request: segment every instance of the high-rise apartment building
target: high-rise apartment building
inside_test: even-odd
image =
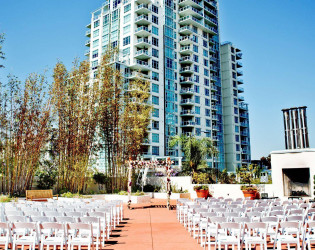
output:
[[[86,35],[90,38],[85,44],[90,48],[86,53],[89,58],[93,70],[97,69],[101,54],[110,46],[119,48],[120,55],[117,61],[126,78],[126,85],[131,79],[140,78],[151,81],[151,102],[153,106],[152,121],[149,132],[149,139],[144,145],[144,158],[156,158],[170,156],[174,159],[184,156],[179,148],[169,148],[168,143],[171,136],[178,134],[185,134],[191,136],[207,136],[213,139],[219,151],[219,155],[215,159],[208,159],[208,165],[223,170],[225,166],[224,138],[222,92],[220,70],[220,49],[218,19],[218,6],[216,0],[180,0],[176,1],[168,0],[163,1],[159,0],[108,0],[101,7],[92,13],[91,23],[87,25],[88,30]]]
[[[241,94],[245,91],[241,86],[244,82],[240,78],[243,74],[240,68],[242,68],[242,64],[240,61],[242,58],[241,50],[236,47],[230,42],[226,42],[221,45],[220,53],[221,55],[221,67],[222,87],[223,107],[224,135],[225,157],[225,166],[228,171],[235,172],[236,168],[244,164],[248,165],[251,159],[250,148],[249,117],[248,108],[248,104],[244,102],[244,96]]]

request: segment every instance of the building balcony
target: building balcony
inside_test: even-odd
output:
[[[212,140],[214,141],[218,141],[218,139],[219,141],[218,136],[212,136]]]
[[[249,154],[249,151],[245,149],[243,149],[241,153],[245,155]]]
[[[243,53],[239,52],[237,53],[236,54],[236,58],[237,60],[242,59],[242,54]]]
[[[247,112],[248,108],[248,104],[243,102],[240,102],[239,104],[239,108],[243,110],[246,110]]]
[[[85,46],[90,47],[90,40],[88,40],[85,42]]]
[[[212,114],[211,118],[213,119],[211,120],[218,120],[218,115]]]
[[[211,105],[211,109],[214,110],[218,110],[218,105]]]
[[[243,64],[241,62],[237,61],[236,64],[237,68],[239,68],[243,67]]]
[[[244,88],[240,87],[238,87],[238,93],[243,93],[244,92]]]
[[[217,58],[213,56],[210,57],[210,62],[212,63],[216,63],[217,62]]]
[[[183,95],[189,94],[192,95],[194,94],[194,89],[192,88],[183,88],[180,90],[180,94]]]
[[[179,0],[178,5],[181,7],[190,6],[194,7],[198,9],[202,9],[203,7],[203,6],[202,2],[200,2],[196,0]]]
[[[217,52],[214,48],[210,47],[209,50],[210,53],[215,54]]]
[[[191,56],[184,56],[185,57],[182,57],[179,59],[179,63],[182,64],[192,64],[193,63],[192,58]]]
[[[84,54],[85,56],[89,56],[90,54],[90,50],[86,50]]]
[[[151,12],[150,8],[149,8],[148,4],[141,4],[137,6],[135,12],[140,15],[142,14],[146,14],[146,15]]]
[[[215,92],[219,90],[218,89],[217,86],[216,86],[212,84],[211,87],[211,91]]]
[[[193,99],[182,99],[180,103],[182,105],[194,105],[194,103]]]
[[[237,76],[243,76],[243,71],[239,70],[237,70]]]
[[[125,74],[125,77],[132,80],[137,79],[146,80],[150,79],[150,76],[149,75],[138,72],[134,71],[136,72],[133,72],[129,74]]]
[[[205,15],[204,16],[205,19],[204,19],[206,23],[207,23],[211,26],[217,27],[218,23],[216,18],[210,18],[209,16]]]
[[[220,80],[219,79],[217,76],[211,76],[210,81],[216,82]]]
[[[218,30],[217,27],[210,26],[210,25],[205,22],[203,22],[203,24],[200,28],[205,31],[213,35],[217,35],[218,34]]]
[[[246,140],[242,140],[241,143],[241,145],[248,145],[248,141]]]
[[[211,95],[211,100],[218,101],[219,101],[219,97],[216,95]]]
[[[250,118],[248,117],[250,116],[246,113],[240,113],[240,117],[246,119]]]
[[[192,74],[194,72],[192,67],[186,66],[188,67],[184,67],[180,69],[179,73],[182,74]]]
[[[218,70],[218,68],[212,65],[210,67],[210,71],[215,72],[219,71]]]
[[[140,38],[139,40],[138,38],[135,44],[136,47],[139,48],[147,48],[151,46],[151,42],[147,39],[149,38]]]
[[[201,28],[203,27],[203,23],[202,20],[200,20],[195,17],[191,15],[190,15],[183,17],[179,19],[179,24],[182,25],[193,25],[198,27]]]
[[[140,25],[148,25],[152,22],[150,21],[149,20],[149,19],[147,15],[142,15],[137,17],[136,16],[135,23],[135,24]]]
[[[219,126],[215,125],[213,125],[212,128],[212,130],[217,131],[219,131]]]
[[[195,126],[195,122],[193,121],[184,121],[182,122],[181,123],[181,127],[194,127]]]
[[[179,34],[184,35],[189,35],[193,33],[192,28],[188,25],[184,26],[179,29]]]
[[[213,9],[208,7],[209,6],[204,6],[204,9],[206,13],[214,17],[217,17],[217,11]]]
[[[184,16],[191,15],[196,17],[200,19],[201,18],[203,17],[203,13],[199,10],[191,6],[186,6],[179,9],[179,14],[180,16]]]
[[[188,45],[184,46],[181,46],[180,49],[179,53],[182,55],[191,55],[189,54],[193,53],[192,46]]]
[[[130,65],[130,68],[134,70],[150,71],[148,70],[150,70],[150,66],[148,62],[140,60],[137,59],[134,64]]]
[[[245,101],[244,96],[238,96],[238,100],[240,101],[244,101],[244,99]]]
[[[90,23],[86,25],[86,28],[91,28],[91,23]]]
[[[237,82],[239,85],[244,84],[243,79],[237,79]]]
[[[151,3],[151,0],[137,0],[135,1],[139,4],[147,4]]]
[[[183,46],[188,45],[189,45],[193,43],[193,41],[191,37],[189,36],[181,36],[179,39],[180,46],[181,45],[185,45]]]
[[[149,28],[145,26],[141,26],[137,28],[136,27],[135,34],[135,35],[143,37],[146,37],[150,35],[151,34],[151,30],[147,29]]]
[[[91,37],[91,30],[87,30],[85,34],[86,37]]]
[[[135,56],[135,58],[140,59],[147,59],[151,58],[151,54],[147,51],[149,50],[145,50],[144,49],[136,51]]]
[[[249,137],[249,133],[246,131],[241,131],[241,136],[247,137],[248,135]]]
[[[182,110],[180,113],[181,116],[194,116],[195,114],[195,112],[191,110]]]
[[[246,122],[241,122],[240,125],[242,127],[246,127],[247,128],[248,127],[248,123]]]
[[[191,77],[180,77],[180,84],[189,84],[189,85],[193,84],[193,78]]]

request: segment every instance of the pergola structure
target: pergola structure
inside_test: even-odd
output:
[[[131,201],[131,197],[132,177],[132,170],[135,169],[146,169],[144,168],[152,169],[163,168],[166,173],[167,177],[166,185],[167,195],[167,208],[170,209],[170,205],[171,185],[171,179],[170,179],[172,168],[171,170],[171,166],[174,162],[170,160],[169,156],[165,161],[155,160],[148,161],[140,160],[133,160],[129,159],[128,164],[129,165],[128,170],[128,207],[130,210]]]

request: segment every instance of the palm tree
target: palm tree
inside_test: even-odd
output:
[[[189,164],[193,172],[193,173],[197,171],[197,167],[203,163],[206,160],[207,156],[215,157],[219,153],[215,145],[214,147],[213,141],[209,138],[205,137],[201,139],[199,139],[195,137],[183,135],[180,136],[178,135],[172,137],[169,143],[169,145],[171,148],[179,144],[180,145]]]

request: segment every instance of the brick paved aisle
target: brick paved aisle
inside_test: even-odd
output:
[[[123,249],[134,250],[132,249],[143,250],[166,250],[173,249],[184,250],[203,249],[197,243],[177,220],[175,210],[170,211],[165,208],[141,208],[130,210],[126,208],[124,211],[126,220],[114,231],[112,236],[104,249],[111,249],[118,250]]]

